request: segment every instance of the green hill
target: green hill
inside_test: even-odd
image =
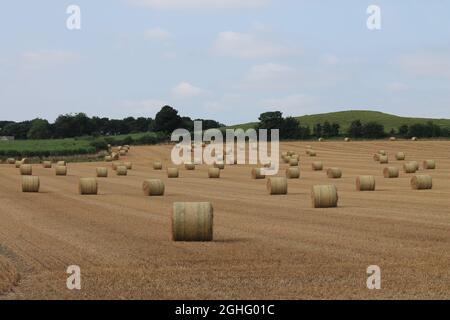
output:
[[[425,123],[430,121],[442,127],[446,127],[450,128],[450,119],[441,119],[421,118],[403,117],[380,112],[363,110],[352,110],[350,111],[346,111],[327,113],[312,115],[307,115],[296,117],[302,126],[308,125],[312,128],[316,123],[322,123],[326,121],[339,123],[341,127],[341,132],[345,132],[352,121],[360,119],[364,123],[374,121],[384,125],[386,132],[390,132],[392,128],[396,129],[402,125],[410,125],[416,123]],[[231,128],[240,128],[247,129],[255,126],[256,122],[249,123],[231,126]]]

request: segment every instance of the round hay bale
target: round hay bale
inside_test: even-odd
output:
[[[295,159],[299,161],[300,160],[300,156],[297,154],[293,154],[291,157],[291,159]]]
[[[40,185],[40,181],[39,177],[35,176],[23,176],[22,179],[22,192],[39,192]]]
[[[6,164],[15,164],[15,161],[17,161],[13,158],[8,158],[6,162],[8,163]]]
[[[346,142],[350,142],[351,140],[351,139],[347,137],[343,140]]]
[[[164,195],[165,187],[164,183],[160,180],[158,179],[148,179],[143,182],[143,187],[142,185],[143,191],[145,196],[160,196]]]
[[[97,180],[94,178],[80,178],[79,183],[79,194],[82,195],[97,195],[98,191],[98,187]]]
[[[31,177],[32,173],[32,166],[29,164],[22,164],[20,167],[20,174],[23,175],[30,175]]]
[[[319,138],[318,141],[321,142],[325,141],[324,138]]]
[[[407,173],[415,173],[417,170],[417,168],[414,162],[408,162],[403,165],[404,172]]]
[[[376,152],[373,156],[373,160],[377,162],[381,161],[380,160],[381,155],[377,153]]]
[[[356,178],[356,189],[359,191],[374,191],[375,189],[375,178],[372,176],[364,175],[366,176],[360,176]]]
[[[265,179],[265,175],[263,174],[262,173],[262,169],[260,168],[253,168],[251,172],[252,178],[255,179]]]
[[[283,195],[287,194],[288,185],[287,184],[287,179],[284,177],[270,177],[272,178],[268,178],[266,185],[268,191],[270,195]]]
[[[428,175],[416,175],[411,178],[411,185],[412,189],[419,190],[432,189],[432,177]]]
[[[66,161],[58,161],[56,165],[59,166],[66,166],[66,164],[67,166]]]
[[[323,169],[323,163],[319,161],[316,161],[312,163],[312,170],[315,171],[322,171]]]
[[[291,158],[289,157],[291,156],[286,156],[283,158],[283,162],[286,163],[290,163]]]
[[[21,164],[22,166],[22,161],[17,160],[16,162],[15,160],[15,166],[16,168],[20,168]]]
[[[104,158],[105,162],[112,162],[113,159],[112,156],[105,156],[105,160]]]
[[[390,141],[396,141],[396,137],[390,137]]]
[[[294,152],[292,151],[287,151],[287,156],[292,157],[290,156],[294,155]]]
[[[162,166],[163,167],[161,162],[159,161],[155,161],[153,164],[153,169],[156,170],[162,170]]]
[[[172,225],[172,237],[173,241],[213,241],[213,208],[210,202],[176,202],[173,204]]]
[[[291,159],[289,163],[290,166],[293,167],[294,167],[299,165],[299,161],[297,159],[291,158]]]
[[[436,168],[436,164],[434,160],[427,160],[423,161],[423,168],[426,170],[434,170]]]
[[[218,168],[209,168],[208,171],[208,177],[211,178],[220,178],[220,169]]]
[[[312,150],[309,150],[309,156],[311,157],[315,157],[316,155],[316,151]]]
[[[333,185],[317,185],[312,187],[311,193],[311,197],[312,203],[313,208],[324,208],[337,207],[338,203],[338,197],[337,188]]]
[[[96,169],[96,173],[97,177],[102,178],[104,178],[108,176],[108,169],[105,167],[97,167]]]
[[[178,168],[167,168],[167,172],[168,178],[178,178],[179,176],[179,172]]]
[[[412,137],[411,140],[414,141],[418,141],[418,138],[416,137]]]
[[[225,164],[224,163],[220,163],[216,162],[214,163],[214,167],[219,169],[222,170],[225,168]]]
[[[67,174],[67,166],[62,166],[60,165],[58,166],[59,165],[55,166],[55,172],[56,176],[66,176]]]
[[[401,161],[405,160],[406,156],[404,152],[397,152],[396,155],[396,160]]]
[[[128,171],[126,166],[120,165],[121,166],[117,166],[116,171],[117,176],[126,176]]]
[[[287,156],[287,152],[282,152],[281,155],[282,158],[286,156]]]
[[[126,170],[132,170],[133,167],[132,162],[124,162],[124,166],[128,169]]]
[[[341,178],[342,177],[342,173],[341,169],[337,168],[331,168],[327,169],[327,174],[328,178],[337,179]]]
[[[125,149],[121,149],[119,152],[119,155],[122,156],[126,156],[127,155],[127,151]]]
[[[51,168],[52,168],[52,162],[50,161],[44,161],[42,162],[43,168],[48,168],[46,169]]]
[[[383,174],[385,178],[398,178],[399,176],[399,169],[396,167],[387,167],[383,169]]]
[[[309,155],[312,149],[308,149],[310,148],[306,149],[305,153],[307,154],[305,155]]]
[[[289,179],[296,179],[300,178],[300,169],[297,167],[286,168],[286,177]]]
[[[411,164],[414,165],[416,171],[420,170],[419,169],[419,163],[416,161],[411,161]]]
[[[264,166],[262,167],[267,168],[271,168],[272,167],[272,163],[270,162],[262,165]]]
[[[379,149],[378,154],[385,156],[387,155],[386,151],[384,150],[380,150]]]
[[[186,163],[185,165],[185,169],[191,171],[191,170],[195,170],[195,164],[191,163]]]
[[[115,152],[114,151],[111,155],[112,161],[118,161],[119,159],[119,154]]]
[[[380,161],[379,159],[380,164],[387,164],[389,162],[388,157],[387,155],[380,155],[380,159],[379,157]]]

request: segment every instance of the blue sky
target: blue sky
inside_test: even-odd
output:
[[[370,109],[408,116],[450,118],[450,1],[418,1],[411,0],[383,1],[346,0],[340,1],[268,0],[115,0],[27,1],[18,0],[2,3],[0,14],[0,120],[24,120],[38,117],[54,120],[59,114],[77,112],[114,118],[133,116],[153,117],[163,104],[169,104],[191,118],[213,118],[228,124],[253,121],[264,111],[281,110],[286,115],[300,115],[352,109]],[[73,4],[81,8],[81,30],[66,29],[67,7]],[[381,8],[381,30],[369,30],[366,25],[368,6],[373,4]]]

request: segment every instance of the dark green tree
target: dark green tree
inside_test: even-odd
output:
[[[178,115],[178,111],[173,108],[169,106],[165,106],[155,115],[155,130],[167,133],[170,133],[177,129],[181,126],[182,122],[182,118]]]

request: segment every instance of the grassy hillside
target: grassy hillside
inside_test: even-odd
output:
[[[350,111],[345,111],[311,115],[307,115],[296,117],[300,122],[302,126],[308,125],[312,127],[317,123],[321,123],[328,121],[331,123],[336,122],[340,124],[341,128],[341,132],[345,132],[352,121],[360,119],[363,123],[373,121],[383,124],[386,132],[390,132],[392,128],[396,129],[402,125],[410,125],[416,123],[424,123],[431,121],[440,126],[450,128],[450,119],[436,119],[420,118],[402,117],[398,116],[375,111],[355,110]],[[231,126],[231,128],[240,128],[247,129],[255,126],[256,122],[252,123],[249,123]]]

